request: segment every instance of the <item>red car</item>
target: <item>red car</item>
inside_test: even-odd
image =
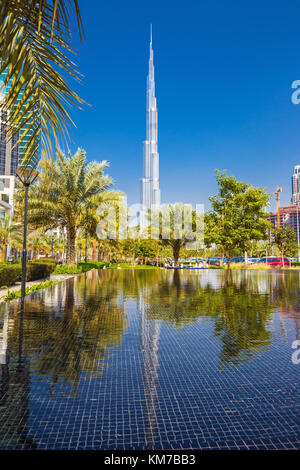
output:
[[[279,266],[283,266],[284,263],[284,266],[290,266],[290,262],[288,258],[285,258],[273,256],[269,256],[267,257],[262,258],[257,262],[260,263],[264,263],[270,266],[278,267]]]

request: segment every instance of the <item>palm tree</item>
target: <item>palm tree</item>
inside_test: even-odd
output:
[[[199,220],[199,215],[193,210],[186,209],[182,203],[177,203],[173,204],[165,204],[157,211],[152,213],[151,236],[155,234],[155,238],[161,240],[161,245],[172,248],[175,266],[177,265],[181,249],[188,246],[190,246],[192,241],[194,246],[198,241],[198,234],[194,231],[198,220]],[[189,218],[192,223],[188,224]]]
[[[75,15],[80,36],[83,37],[83,29],[77,0],[5,0],[0,2],[0,76],[4,78],[5,98],[0,104],[2,120],[9,116],[7,123],[7,139],[11,138],[13,134],[18,133],[20,141],[28,141],[27,145],[22,150],[19,160],[19,164],[23,169],[36,167],[40,157],[40,152],[52,155],[53,142],[56,146],[58,138],[67,136],[67,126],[72,123],[68,110],[73,105],[80,106],[84,102],[68,85],[64,76],[68,75],[76,79],[80,77],[75,65],[68,56],[74,52],[70,44],[72,39],[71,26]]]
[[[15,222],[10,214],[5,214],[4,219],[0,218],[0,243],[2,247],[1,259],[4,263],[6,257],[7,247],[9,244],[13,247],[21,245],[22,239],[22,232],[20,224],[17,222]]]
[[[51,248],[52,244],[51,236],[47,234],[41,234],[37,236],[35,232],[33,236],[29,237],[29,244],[28,242],[29,247],[33,252],[33,259],[36,259],[37,255],[37,254],[44,253],[47,257],[50,252],[51,252]]]
[[[120,193],[108,190],[112,183],[111,178],[103,173],[109,165],[106,161],[98,162],[91,162],[87,164],[85,151],[79,148],[75,154],[66,156],[60,151],[56,161],[53,165],[52,176],[50,184],[47,171],[42,171],[35,185],[31,187],[29,194],[29,222],[36,227],[41,227],[45,230],[60,227],[66,230],[66,254],[67,264],[75,264],[75,245],[76,233],[79,228],[84,227],[87,221],[86,214],[88,210],[92,217],[91,211],[95,211],[100,204],[118,201]]]
[[[64,238],[60,237],[55,237],[54,240],[54,245],[53,243],[54,250],[56,254],[60,254],[62,257],[65,247],[65,242]]]

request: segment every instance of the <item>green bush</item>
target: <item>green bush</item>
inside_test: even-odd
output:
[[[110,263],[106,262],[81,262],[76,265],[57,265],[54,271],[54,274],[78,274],[86,272],[92,269],[101,269],[105,266],[109,266]]]
[[[81,268],[76,265],[58,265],[55,267],[54,274],[78,274],[83,272]]]
[[[105,266],[108,267],[110,263],[108,262],[103,261],[99,262],[90,261],[88,262],[79,262],[77,266],[83,269],[83,272],[85,272],[92,269],[101,269]]]
[[[36,291],[45,288],[49,287],[57,283],[54,281],[49,280],[38,284],[36,284],[30,287],[26,287],[25,290],[25,295]],[[21,297],[21,289],[17,291],[9,292],[9,288],[8,291],[7,295],[3,297],[5,301],[13,300]]]
[[[26,280],[29,281],[33,281],[50,277],[50,275],[55,269],[55,264],[53,263],[44,262],[44,263],[32,261],[28,262],[27,266],[26,275]]]
[[[40,262],[30,261],[27,263],[26,276],[26,281],[33,281],[48,278],[55,268],[55,264],[46,262],[42,263]],[[21,282],[22,268],[21,264],[2,264],[0,267],[0,286],[11,286],[17,282]]]
[[[300,266],[300,261],[293,261],[292,263],[291,261],[291,266]]]
[[[58,264],[58,261],[56,259],[52,258],[41,258],[33,260],[32,261],[32,262],[37,263],[52,263],[56,265]]]
[[[21,274],[22,270],[21,265],[17,264],[15,265],[1,265],[0,268],[0,286],[10,286],[21,280]]]

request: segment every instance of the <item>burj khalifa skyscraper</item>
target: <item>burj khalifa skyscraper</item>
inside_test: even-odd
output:
[[[147,98],[146,121],[146,139],[143,144],[143,177],[141,180],[141,204],[143,208],[144,216],[144,222],[148,210],[160,206],[159,173],[159,155],[157,149],[158,143],[157,122],[157,106],[155,94],[154,66],[153,59],[152,36],[152,28],[151,26],[150,39],[150,46],[149,69],[147,80]]]

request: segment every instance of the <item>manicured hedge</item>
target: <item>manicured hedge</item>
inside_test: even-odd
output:
[[[17,264],[19,265],[1,265],[0,270],[0,287],[5,286],[10,286],[21,280],[21,272],[22,270],[21,265]]]
[[[76,265],[58,265],[55,267],[54,274],[78,274],[83,272],[83,270],[79,267]]]
[[[33,262],[28,262],[27,266],[26,279],[28,281],[32,281],[46,278],[50,277],[50,275],[55,269],[55,264],[50,262],[44,262],[44,263],[32,261]]]
[[[80,262],[78,263],[78,267],[80,267],[84,270],[82,271],[85,272],[91,269],[101,269],[105,266],[108,267],[110,263],[108,262],[103,261],[99,262],[93,261],[89,261],[87,262]]]
[[[36,259],[31,262],[38,263],[52,263],[56,265],[58,264],[58,261],[54,258],[38,258],[40,259]]]
[[[47,263],[35,262],[31,261],[27,263],[26,276],[26,281],[33,281],[50,277],[50,274],[54,271],[55,267],[55,263]],[[22,269],[21,264],[9,264],[5,265],[0,265],[0,286],[10,286],[16,283],[21,281]]]

